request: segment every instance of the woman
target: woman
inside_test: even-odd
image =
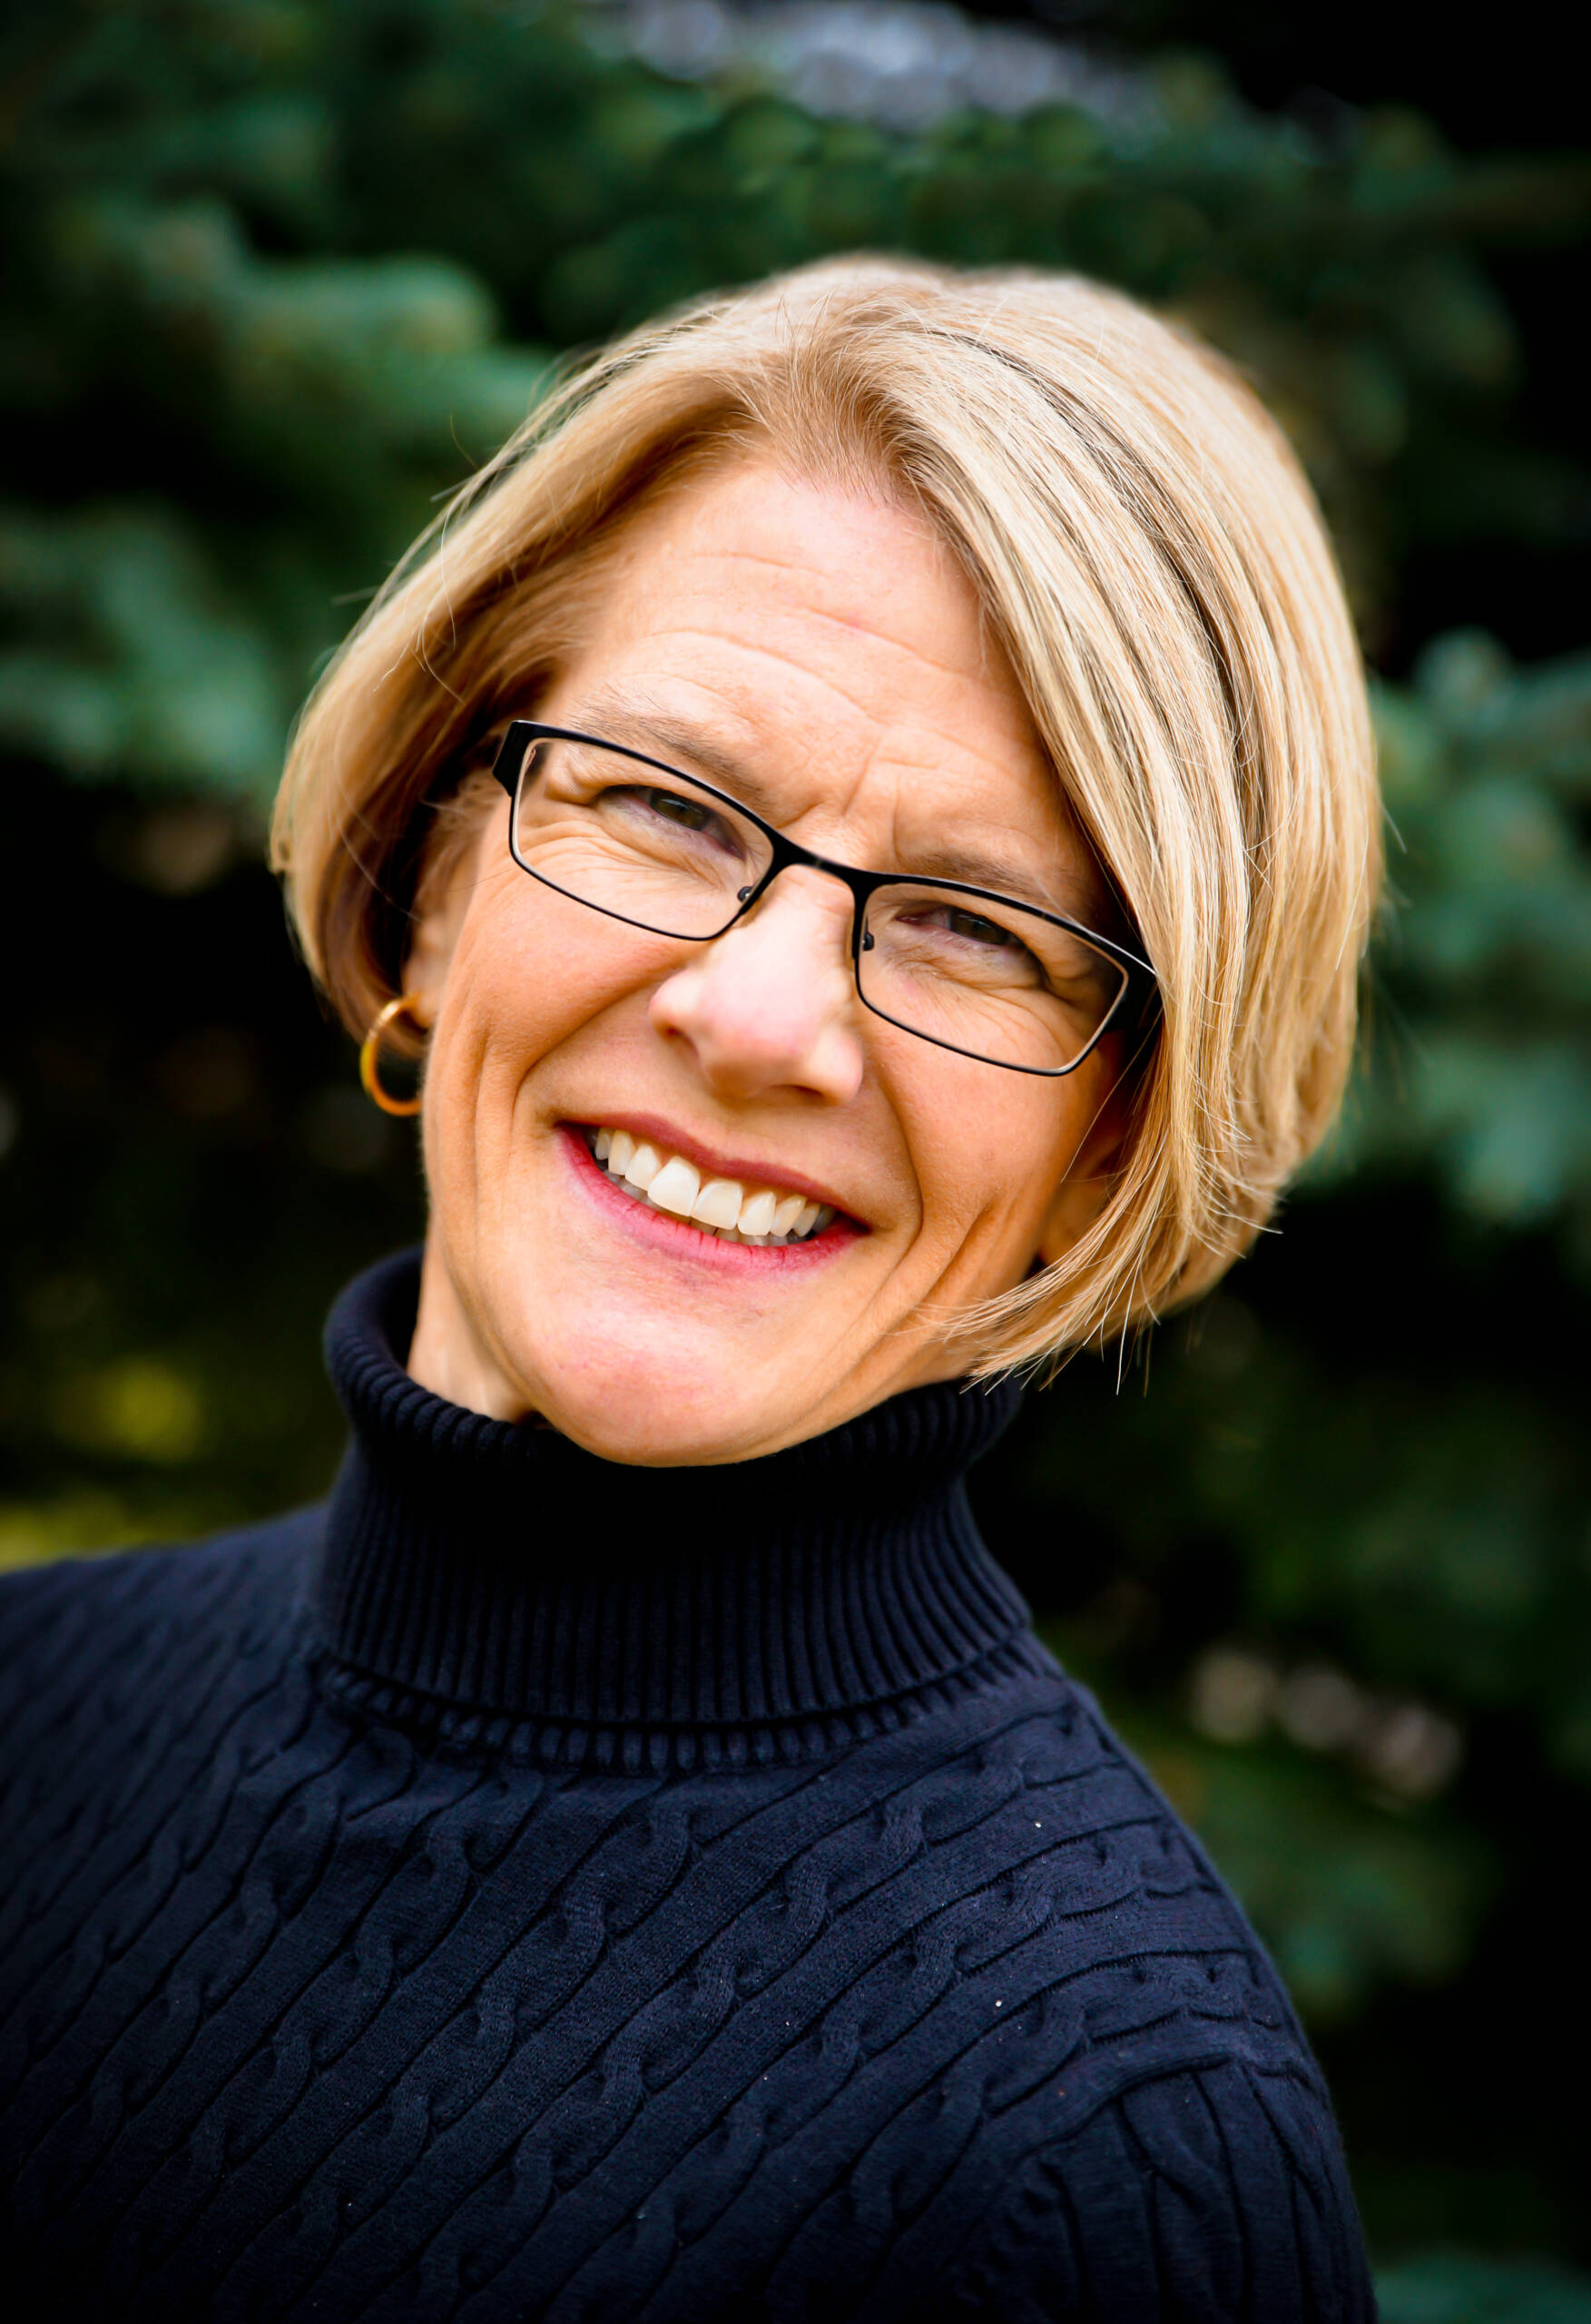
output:
[[[351,1444],[328,1505],[184,1551],[15,1577],[6,1586],[2,2108],[7,2261],[76,2315],[207,2319],[1366,2318],[1371,2296],[1328,2099],[1273,1971],[1193,1840],[1037,1642],[970,1521],[962,1478],[1012,1414],[1011,1373],[1131,1330],[1217,1280],[1330,1122],[1346,1068],[1378,829],[1363,685],[1339,584],[1307,487],[1256,401],[1219,361],[1122,299],[1076,281],[859,261],[813,270],[645,330],[576,376],[463,497],[358,630],[309,705],[283,783],[275,844],[308,963],[364,1047],[367,1088],[390,1108],[394,1049],[422,1048],[427,1242],[345,1292],[328,1330]]]

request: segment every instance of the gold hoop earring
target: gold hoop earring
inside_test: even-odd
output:
[[[359,1049],[359,1079],[366,1093],[383,1112],[395,1117],[412,1117],[421,1110],[422,1098],[417,1095],[410,1099],[396,1099],[384,1089],[379,1079],[379,1043],[386,1029],[398,1017],[408,1013],[419,1029],[425,1030],[415,1012],[418,995],[407,993],[392,1000],[382,1008],[369,1028]]]

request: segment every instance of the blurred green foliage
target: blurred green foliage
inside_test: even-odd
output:
[[[1423,118],[1390,111],[1321,138],[1240,104],[1207,60],[1164,58],[1111,117],[1054,105],[1014,120],[961,112],[914,135],[807,115],[753,74],[673,82],[592,35],[588,15],[476,0],[58,0],[14,11],[0,42],[0,223],[9,257],[0,346],[0,711],[15,863],[50,865],[34,924],[15,908],[0,1136],[8,1198],[0,1564],[210,1526],[321,1490],[339,1433],[313,1358],[318,1312],[351,1268],[419,1226],[412,1149],[348,1087],[342,1047],[314,1012],[253,853],[290,721],[316,663],[434,506],[524,416],[560,351],[709,287],[859,244],[1095,272],[1189,318],[1252,368],[1308,462],[1333,524],[1371,658],[1393,631],[1408,561],[1491,539],[1557,553],[1586,537],[1591,485],[1570,459],[1524,438],[1514,399],[1531,361],[1494,271],[1497,252],[1585,250],[1591,162],[1458,159]],[[1327,2049],[1372,2229],[1390,2250],[1428,2239],[1587,2249],[1572,2098],[1543,2100],[1527,2064],[1538,2011],[1559,2053],[1579,1975],[1561,1867],[1591,1787],[1591,1531],[1578,1367],[1591,1254],[1591,655],[1517,665],[1485,634],[1432,637],[1398,682],[1376,681],[1396,891],[1374,959],[1365,1061],[1344,1121],[1285,1224],[1214,1299],[1117,1368],[1080,1358],[1028,1414],[979,1493],[988,1527],[1055,1631],[1250,1901]],[[1588,2294],[1548,2265],[1436,2257],[1386,2276],[1392,2324],[1580,2318]]]
[[[1382,2272],[1378,2282],[1383,2324],[1591,2324],[1591,2285],[1552,2264],[1525,2260],[1509,2264],[1478,2263],[1467,2254],[1447,2251]]]

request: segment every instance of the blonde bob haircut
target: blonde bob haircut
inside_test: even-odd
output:
[[[1132,1060],[1129,1132],[1094,1223],[1063,1258],[960,1319],[970,1368],[986,1374],[1126,1332],[1207,1288],[1249,1245],[1334,1117],[1350,1059],[1360,961],[1380,877],[1379,812],[1364,679],[1338,571],[1312,496],[1281,431],[1228,363],[1120,294],[1072,276],[858,259],[820,264],[690,308],[627,337],[571,373],[424,535],[320,679],[303,714],[279,794],[272,846],[308,963],[356,1037],[399,989],[409,905],[427,842],[446,843],[447,808],[508,717],[524,714],[579,648],[594,592],[627,517],[717,463],[759,454],[804,478],[880,492],[928,518],[967,571],[1053,761],[1056,778],[1157,974],[1163,1015]]]

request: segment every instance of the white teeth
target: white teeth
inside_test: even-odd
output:
[[[828,1226],[835,1215],[831,1207],[810,1203],[800,1195],[781,1196],[764,1187],[747,1195],[741,1182],[722,1177],[704,1179],[695,1167],[678,1155],[665,1157],[650,1144],[619,1129],[598,1128],[590,1134],[592,1151],[609,1177],[640,1199],[670,1215],[690,1220],[721,1238],[756,1246],[779,1245],[804,1238]]]
[[[628,1183],[647,1194],[663,1167],[662,1157],[646,1142],[638,1144],[633,1156],[622,1174]]]
[[[736,1225],[741,1237],[761,1240],[772,1231],[779,1198],[770,1191],[762,1190],[740,1202],[737,1214],[725,1223]],[[738,1200],[741,1189],[736,1186],[735,1191]]]
[[[656,1173],[647,1188],[648,1198],[654,1206],[683,1217],[690,1218],[700,1190],[700,1177],[695,1168],[682,1157],[675,1157],[667,1161]]]
[[[717,1228],[734,1227],[742,1216],[742,1190],[739,1183],[723,1178],[714,1178],[703,1184],[693,1203],[691,1215],[698,1222]]]

